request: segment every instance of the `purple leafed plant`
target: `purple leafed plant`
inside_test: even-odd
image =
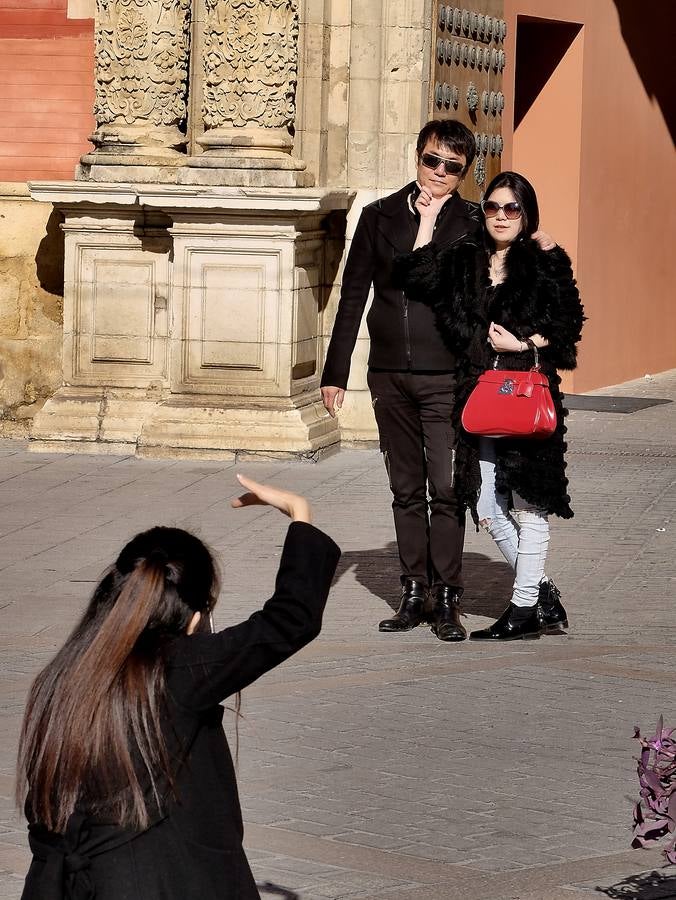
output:
[[[673,736],[676,729],[663,729],[663,717],[659,718],[655,735],[647,739],[642,737],[639,728],[635,727],[634,737],[640,741],[642,748],[641,756],[637,761],[637,770],[640,786],[640,799],[636,804],[634,811],[634,826],[632,847],[644,847],[655,842],[668,835],[668,840],[664,852],[669,863],[676,864],[676,740]]]

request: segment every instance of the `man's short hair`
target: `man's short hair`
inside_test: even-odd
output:
[[[466,171],[475,157],[476,149],[476,143],[473,133],[462,123],[453,119],[429,120],[419,132],[416,148],[416,152],[419,157],[429,140],[435,140],[441,146],[455,153],[466,157]]]

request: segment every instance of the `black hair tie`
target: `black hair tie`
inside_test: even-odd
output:
[[[169,561],[168,555],[163,548],[157,547],[150,552],[147,557],[147,562],[156,564],[157,565],[166,566]]]

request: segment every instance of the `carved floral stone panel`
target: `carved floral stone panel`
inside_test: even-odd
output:
[[[205,0],[206,10],[203,65],[205,74],[203,116],[206,128],[256,126],[267,128],[284,128],[293,124],[295,112],[295,95],[298,67],[297,53],[299,25],[298,0]]]
[[[184,123],[187,113],[188,67],[189,61],[191,0],[97,0],[96,39],[96,98],[94,112],[99,126],[154,126],[158,128],[177,128]]]

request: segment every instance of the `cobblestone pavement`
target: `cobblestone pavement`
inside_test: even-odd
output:
[[[13,805],[13,766],[20,719],[28,684],[69,631],[99,573],[133,532],[159,522],[195,529],[224,560],[224,584],[216,623],[235,623],[254,609],[270,592],[285,526],[279,514],[260,508],[234,512],[229,506],[238,470],[307,493],[314,503],[317,524],[333,535],[344,551],[321,638],[244,693],[239,773],[249,855],[264,898],[423,900],[567,900],[596,897],[676,898],[676,867],[663,868],[659,852],[629,850],[632,801],[636,796],[634,723],[649,731],[661,713],[675,726],[676,622],[674,579],[676,572],[676,402],[626,414],[573,411],[569,419],[570,471],[576,519],[553,523],[550,572],[561,588],[571,621],[570,634],[498,646],[443,645],[423,626],[405,635],[380,635],[375,627],[397,592],[397,569],[386,479],[377,450],[344,450],[315,465],[284,460],[211,462],[29,453],[24,442],[0,443],[0,897],[18,899],[28,860],[24,827]],[[501,612],[509,595],[510,577],[486,535],[471,533],[467,537],[467,625],[479,627]],[[676,371],[607,390],[607,394],[676,399]]]

